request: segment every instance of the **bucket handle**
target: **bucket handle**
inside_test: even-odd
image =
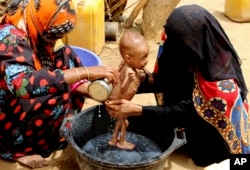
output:
[[[170,146],[167,150],[165,154],[161,154],[165,156],[167,155],[167,156],[169,155],[177,149],[187,143],[186,138],[185,131],[179,130],[178,129],[180,128],[175,128],[174,131],[174,139],[171,145]],[[179,138],[177,133],[180,132],[183,134],[181,136],[183,137]]]
[[[65,138],[65,139],[71,143],[73,142],[73,140],[71,136],[72,136],[71,133],[71,127],[73,120],[74,116],[70,117],[66,117],[64,118],[59,131],[61,136]]]

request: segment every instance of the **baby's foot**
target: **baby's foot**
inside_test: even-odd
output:
[[[124,149],[127,150],[133,150],[135,148],[135,144],[125,141],[124,142],[120,143],[122,142],[117,142],[117,144],[116,144],[118,148]]]
[[[108,141],[108,144],[112,146],[116,146],[117,142],[117,140],[114,140],[112,139]]]
[[[18,158],[16,161],[19,163],[32,169],[37,168],[42,168],[43,166],[47,166],[49,165],[49,161],[43,158],[42,156],[38,155],[29,155],[31,156],[26,156]]]

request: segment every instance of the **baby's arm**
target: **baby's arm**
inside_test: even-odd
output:
[[[132,84],[136,81],[136,77],[135,72],[128,71],[126,75],[123,77],[123,81],[121,85],[121,93],[126,93],[126,92]]]
[[[140,82],[139,78],[136,74],[138,73],[133,70],[128,69],[124,75],[123,79],[122,80],[120,92],[121,98],[129,100],[131,100],[136,93]]]

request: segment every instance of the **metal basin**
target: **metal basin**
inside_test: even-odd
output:
[[[133,136],[131,139],[135,138],[136,146],[141,147],[138,145],[144,144],[144,139],[147,139],[158,146],[148,145],[146,149],[150,150],[158,147],[161,151],[161,153],[148,159],[135,162],[116,162],[108,161],[105,159],[100,158],[101,156],[106,157],[104,155],[98,156],[91,154],[82,148],[91,140],[100,136],[107,134],[111,134],[114,126],[114,120],[109,117],[107,113],[104,105],[98,105],[85,110],[78,114],[70,118],[66,118],[63,123],[60,130],[61,135],[73,146],[78,164],[81,170],[118,170],[123,169],[136,170],[163,170],[165,163],[167,157],[176,149],[180,147],[186,143],[185,133],[182,138],[177,138],[177,131],[174,129],[168,129],[153,120],[147,120],[147,118],[139,117],[133,117],[129,118],[129,126],[127,130],[128,137]],[[124,157],[125,160],[130,157]],[[117,153],[121,154],[119,150]],[[101,151],[104,153],[104,150]]]

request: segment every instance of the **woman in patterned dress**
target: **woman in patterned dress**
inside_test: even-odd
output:
[[[65,148],[68,143],[59,135],[59,128],[64,118],[80,112],[84,102],[84,95],[88,96],[87,92],[88,80],[94,80],[100,78],[106,78],[112,83],[117,83],[118,77],[118,71],[112,67],[102,66],[84,67],[79,58],[69,46],[65,46],[56,51],[54,49],[56,41],[72,30],[76,22],[76,18],[74,9],[71,0],[11,0],[7,7],[0,26],[0,66],[1,70],[0,81],[0,157],[4,159],[15,161],[35,169],[49,164],[44,158],[48,157],[53,151]]]
[[[187,149],[190,156],[196,165],[201,166],[206,166],[213,163],[217,163],[230,157],[230,154],[250,154],[250,120],[248,112],[247,94],[248,92],[240,65],[241,61],[226,34],[214,16],[210,14],[207,10],[197,5],[186,5],[175,9],[166,21],[165,30],[167,37],[163,45],[163,51],[158,60],[154,75],[154,86],[146,81],[138,88],[138,93],[147,92],[159,92],[163,93],[163,106],[140,106],[126,100],[108,101],[106,105],[113,117],[119,117],[119,114],[133,116],[128,118],[131,126],[139,132],[154,136],[153,139],[166,142],[171,135],[167,129],[177,127],[184,128],[187,141]]]

